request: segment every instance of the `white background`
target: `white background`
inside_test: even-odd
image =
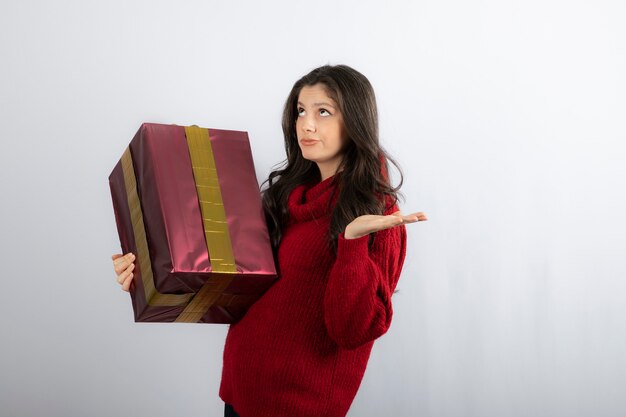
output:
[[[107,177],[142,121],[193,125],[249,131],[259,181],[284,157],[280,119],[282,106],[294,81],[319,65],[345,63],[364,73],[374,85],[379,104],[382,142],[405,170],[405,211],[426,211],[429,221],[410,226],[407,260],[395,299],[393,328],[375,344],[367,373],[348,416],[365,416],[623,416],[626,412],[626,215],[626,2],[616,1],[492,0],[286,2],[282,1],[19,1],[3,1],[0,7],[0,161],[1,187],[0,416],[220,416],[224,407],[217,395],[226,325],[133,323],[130,297],[115,281],[110,255],[120,251]]]

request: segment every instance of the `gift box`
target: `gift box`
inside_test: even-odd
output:
[[[143,123],[109,177],[116,223],[123,253],[133,252],[136,256],[133,282],[130,290],[136,322],[172,322],[233,323],[240,319],[251,305],[272,285],[277,276],[247,133],[240,131],[148,123]]]

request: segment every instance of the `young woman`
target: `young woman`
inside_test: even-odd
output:
[[[379,146],[377,109],[372,86],[364,75],[345,65],[319,67],[296,82],[286,101],[282,121],[287,159],[280,169],[270,173],[262,196],[272,242],[276,252],[280,279],[253,305],[239,322],[230,325],[224,349],[220,396],[225,403],[225,416],[258,417],[334,417],[345,416],[361,383],[374,341],[388,330],[392,316],[391,298],[399,278],[406,252],[406,224],[428,219],[423,212],[403,216],[397,209],[397,190],[389,183],[387,155]],[[133,275],[133,254],[115,254],[113,259],[118,282],[128,292]]]

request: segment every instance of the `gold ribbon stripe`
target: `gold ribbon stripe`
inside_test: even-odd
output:
[[[209,278],[194,298],[176,320],[197,322],[211,306],[215,304],[232,281],[237,271],[224,207],[208,130],[194,126],[188,126],[185,130],[202,217],[206,243],[212,269],[214,275]]]
[[[158,292],[154,286],[153,275],[149,253],[142,211],[137,191],[137,183],[129,147],[127,147],[121,159],[126,191],[133,232],[137,249],[136,254],[147,304],[151,306],[177,306],[186,305],[193,296],[193,294],[186,294],[182,295],[172,294],[163,294]]]
[[[227,221],[224,207],[213,153],[208,130],[194,126],[185,127],[185,131],[192,164],[193,173],[202,215],[207,247],[213,272],[222,273],[237,273]]]

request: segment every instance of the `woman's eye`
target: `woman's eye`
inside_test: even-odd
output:
[[[320,115],[327,116],[325,115],[330,115],[330,113],[325,109],[320,109]]]
[[[299,116],[303,115],[304,111],[304,109],[300,108],[297,109],[297,113]]]

